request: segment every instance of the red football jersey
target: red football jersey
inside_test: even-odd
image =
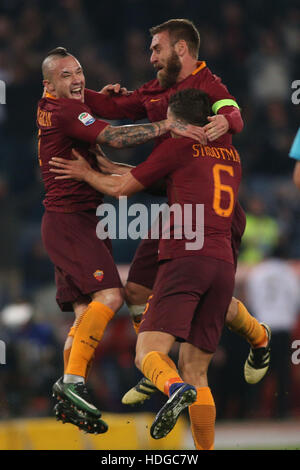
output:
[[[145,187],[151,186],[155,181],[165,177],[167,182],[167,189],[169,206],[176,204],[180,211],[171,212],[171,217],[165,221],[169,225],[163,227],[163,235],[160,240],[159,255],[160,260],[194,255],[196,254],[219,259],[233,263],[233,256],[231,242],[231,227],[241,176],[241,166],[239,154],[233,146],[229,145],[224,146],[208,145],[204,146],[188,138],[170,138],[155,148],[147,160],[139,165],[130,172]],[[204,210],[203,215],[198,209],[201,204]],[[194,243],[191,237],[194,233]]]
[[[113,97],[98,93],[94,91],[85,89],[85,101],[94,113],[106,119],[125,119],[138,120],[146,118],[153,122],[161,120],[166,118],[169,99],[171,95],[182,89],[191,88],[200,89],[207,93],[212,107],[215,113],[219,112],[225,115],[232,127],[228,114],[234,109],[230,100],[235,102],[235,98],[230,94],[227,88],[222,82],[220,78],[212,73],[204,61],[200,61],[193,73],[180,82],[167,89],[162,89],[157,79],[155,79],[143,85],[128,96],[119,96]],[[234,213],[234,219],[235,233],[241,237],[245,228],[245,215],[238,201]],[[231,145],[232,141],[232,136],[231,131],[214,141],[213,145]],[[156,146],[170,136],[170,134],[166,134],[156,139]],[[241,117],[238,117],[238,121],[242,123]],[[222,104],[221,108],[217,107]],[[228,106],[224,106],[227,102]]]
[[[88,106],[76,100],[63,98],[57,99],[49,95],[39,101],[37,113],[37,123],[39,130],[38,154],[41,171],[46,193],[43,203],[47,210],[59,212],[74,212],[96,208],[102,201],[102,195],[86,183],[73,180],[54,180],[57,174],[50,172],[49,160],[53,157],[59,157],[72,160],[72,148],[76,149],[84,156],[94,169],[97,169],[94,156],[88,150],[91,144],[94,144],[98,135],[108,124],[93,117]]]
[[[207,93],[212,107],[222,100],[232,100],[230,101],[223,101],[222,111],[226,113],[226,109],[231,110],[231,106],[235,99],[228,91],[227,87],[221,82],[221,79],[212,73],[204,61],[200,61],[193,73],[180,82],[176,83],[171,87],[167,89],[163,89],[160,85],[157,78],[145,84],[128,96],[120,96],[112,97],[101,94],[91,90],[85,90],[85,101],[94,113],[106,119],[122,119],[126,118],[134,121],[147,118],[152,122],[158,121],[166,119],[169,100],[170,96],[183,89],[192,88],[200,89]],[[222,137],[222,143],[227,144],[232,144],[232,135],[228,133]],[[157,145],[169,135],[166,134],[155,140]],[[229,106],[224,106],[227,102]],[[216,109],[219,109],[217,104]]]

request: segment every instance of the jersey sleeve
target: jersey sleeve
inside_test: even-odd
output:
[[[94,114],[106,119],[130,119],[134,121],[147,117],[146,111],[140,96],[139,89],[126,96],[117,96],[113,97],[99,93],[85,88],[85,101]]]
[[[208,94],[213,113],[216,114],[218,113],[219,109],[225,106],[233,106],[239,109],[239,107],[236,101],[235,97],[230,94],[226,86],[222,83],[221,78],[211,72],[209,68],[205,67],[201,72],[201,80],[200,85],[203,90]]]
[[[299,128],[292,145],[290,150],[289,155],[290,157],[299,161],[300,161],[300,128]]]
[[[90,109],[82,103],[68,103],[61,109],[58,122],[64,133],[68,137],[88,142],[92,144],[96,142],[97,137],[105,127],[109,125],[107,122],[97,119],[90,113]]]
[[[218,110],[218,114],[221,114],[225,116],[229,124],[229,129],[232,134],[241,132],[244,126],[244,124],[240,111],[236,107],[232,106],[223,106]]]
[[[180,153],[176,152],[176,154],[172,148],[172,139],[170,138],[165,141],[157,147],[153,151],[146,160],[131,170],[131,174],[145,187],[148,187],[152,185],[156,182],[165,177],[170,173],[177,169],[180,164]]]

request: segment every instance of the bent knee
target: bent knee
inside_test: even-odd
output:
[[[114,289],[109,289],[101,291],[98,292],[93,295],[93,300],[103,303],[105,305],[115,312],[116,312],[122,307],[124,300],[124,295],[122,289],[116,288],[112,288]]]
[[[232,297],[231,301],[228,308],[225,319],[226,324],[229,324],[233,321],[236,316],[238,312],[238,303],[239,301],[234,297]]]

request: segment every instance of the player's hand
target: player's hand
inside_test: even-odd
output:
[[[197,126],[192,125],[190,124],[186,124],[180,121],[171,121],[171,128],[170,130],[177,135],[184,137],[188,137],[192,139],[196,140],[200,142],[200,144],[204,145],[207,143],[207,139],[206,134],[204,128]]]
[[[118,83],[116,84],[109,84],[102,88],[99,93],[112,96],[120,95],[124,95],[126,96],[131,94],[132,92],[127,90],[127,88],[123,87]]]
[[[210,142],[215,140],[217,139],[228,132],[229,128],[229,123],[225,116],[221,114],[216,114],[218,115],[210,116],[208,117],[209,123],[204,126],[204,128],[207,138]]]
[[[90,151],[92,153],[96,156],[97,161],[99,169],[100,169],[103,174],[111,174],[115,172],[115,165],[106,155],[99,144],[96,144],[96,146],[91,148]]]
[[[57,157],[53,157],[48,163],[53,167],[49,169],[52,172],[61,175],[54,178],[58,180],[67,179],[74,179],[78,181],[84,181],[86,178],[88,172],[92,170],[91,166],[89,164],[86,159],[81,156],[75,149],[72,149],[72,152],[75,158],[74,160],[70,160]]]

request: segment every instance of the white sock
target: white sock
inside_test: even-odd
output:
[[[64,377],[63,382],[66,383],[85,383],[85,378],[81,376],[70,374],[65,374]]]

